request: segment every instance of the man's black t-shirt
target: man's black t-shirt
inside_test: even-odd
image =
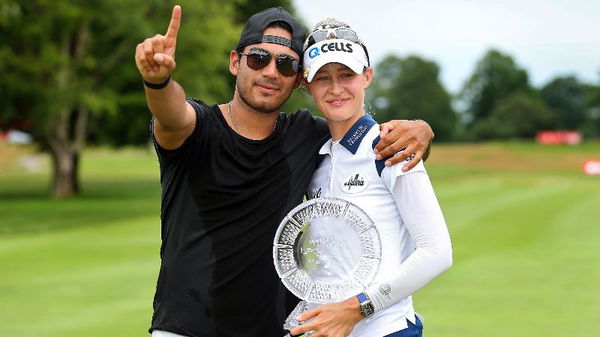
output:
[[[313,117],[306,109],[289,115],[281,113],[278,118],[277,126],[272,135],[262,140],[249,140],[239,135],[229,127],[217,105],[209,106],[198,100],[189,100],[196,112],[197,122],[195,130],[179,149],[172,151],[163,150],[155,143],[160,165],[162,194],[161,213],[161,265],[154,302],[154,312],[151,331],[157,329],[193,337],[260,337],[280,337],[284,334],[282,323],[285,318],[284,289],[275,271],[272,259],[272,244],[277,226],[285,215],[301,201],[317,164],[317,151],[329,135],[325,120]]]

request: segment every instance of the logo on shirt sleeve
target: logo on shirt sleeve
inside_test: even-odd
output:
[[[347,178],[343,183],[341,187],[342,187],[342,191],[343,191],[350,194],[358,193],[363,191],[367,189],[368,183],[364,177],[363,177],[358,173],[356,173]]]

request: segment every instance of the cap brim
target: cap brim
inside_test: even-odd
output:
[[[332,53],[322,57],[318,60],[314,62],[310,65],[308,75],[305,79],[310,83],[320,68],[329,63],[339,63],[344,65],[348,67],[353,71],[358,74],[362,73],[365,67],[361,62],[353,58],[340,58],[338,53],[338,55]]]

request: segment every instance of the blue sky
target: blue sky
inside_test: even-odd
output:
[[[476,63],[489,48],[496,48],[512,56],[519,66],[527,68],[532,85],[540,86],[557,76],[574,75],[584,82],[600,84],[600,1],[594,0],[519,0],[486,1],[482,0],[372,0],[367,1],[315,0],[294,0],[295,7],[307,25],[312,28],[321,19],[328,16],[334,17],[346,22],[356,29],[367,45],[375,63],[379,62],[386,54],[393,53],[401,57],[416,54],[436,62],[441,68],[441,80],[449,91],[456,93],[474,69]]]

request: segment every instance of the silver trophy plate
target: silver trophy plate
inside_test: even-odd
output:
[[[344,300],[363,291],[374,278],[378,270],[381,258],[381,244],[379,234],[372,220],[361,208],[345,200],[334,198],[318,198],[304,202],[289,212],[280,224],[275,235],[273,253],[276,270],[284,285],[298,298],[314,303],[328,303]]]

